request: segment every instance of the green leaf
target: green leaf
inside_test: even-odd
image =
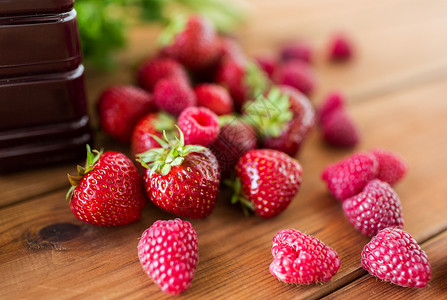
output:
[[[158,43],[161,47],[169,45],[172,43],[176,35],[184,30],[187,20],[185,16],[180,14],[171,19],[168,25],[163,31],[159,37],[158,42]]]
[[[166,175],[170,172],[171,168],[171,165],[169,164],[165,164],[162,169],[161,172],[161,173],[164,177]]]

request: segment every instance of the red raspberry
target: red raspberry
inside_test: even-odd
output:
[[[339,109],[329,114],[324,121],[321,126],[324,140],[331,145],[339,147],[354,147],[359,143],[360,139],[360,133],[352,119],[349,117],[343,109]]]
[[[152,91],[158,81],[165,78],[169,78],[173,77],[189,82],[188,76],[185,70],[181,64],[174,60],[169,58],[156,58],[145,61],[141,66],[138,72],[138,82],[140,86],[149,91]]]
[[[206,146],[210,144],[215,141],[219,134],[220,130],[218,120],[218,116],[208,109],[203,107],[191,107],[184,110],[180,115],[178,119],[178,124],[179,128],[183,131],[184,136],[185,144]]]
[[[196,232],[190,223],[177,218],[178,219],[165,221],[160,220],[153,223],[151,227],[144,231],[138,244],[138,256],[144,270],[161,289],[164,292],[168,294],[178,294],[187,289],[188,289],[193,278],[198,259],[198,241]]]
[[[351,42],[347,37],[341,34],[340,34],[333,36],[330,42],[329,49],[329,58],[334,61],[344,61],[348,60],[352,57],[353,53],[353,49]]]
[[[296,60],[285,63],[279,66],[275,71],[272,77],[274,82],[280,85],[288,85],[293,87],[297,89],[303,93],[308,96],[312,93],[315,87],[315,76],[313,71],[311,67],[307,64],[301,61]]]
[[[191,106],[195,106],[197,101],[195,95],[193,91],[188,84],[181,80],[177,78],[166,78],[161,80],[155,85],[154,92],[153,96],[156,104],[159,108],[164,110],[171,114],[176,116],[180,114],[184,109]]]
[[[283,47],[281,51],[281,59],[284,61],[296,60],[300,60],[307,63],[311,63],[312,61],[313,52],[311,46],[303,42],[294,42]]]
[[[101,95],[97,104],[100,124],[101,127],[106,133],[120,141],[126,143],[130,141],[134,127],[141,117],[156,109],[152,96],[144,90],[133,86],[113,86],[104,91]]]
[[[229,114],[233,112],[233,102],[229,93],[225,88],[219,85],[213,84],[202,84],[195,87],[194,91],[198,102],[198,106],[202,106],[207,108],[214,112],[215,114],[220,115]]]
[[[399,181],[406,174],[408,167],[405,161],[398,155],[390,151],[382,149],[375,149],[370,152],[374,155],[378,161],[379,166],[379,170],[377,178],[390,184],[393,185]]]
[[[345,105],[345,99],[343,95],[341,93],[337,92],[331,92],[326,98],[320,107],[318,111],[318,119],[320,124],[322,124],[330,114],[340,109],[344,109]]]
[[[345,215],[352,225],[365,236],[374,236],[382,229],[389,227],[397,227],[402,228],[404,224],[400,200],[397,194],[388,183],[376,179],[369,182],[365,187],[361,193],[347,199],[343,203],[343,207]]]
[[[424,288],[431,279],[431,267],[426,254],[410,234],[398,228],[387,228],[380,231],[364,248],[362,252],[362,267],[372,275],[382,280],[390,282],[405,287],[413,287]]]
[[[264,72],[271,78],[277,65],[277,62],[275,58],[273,57],[263,56],[259,56],[255,58],[255,59],[257,63]]]
[[[322,178],[326,183],[331,194],[338,200],[342,201],[361,192],[368,182],[372,180],[377,176],[378,170],[378,163],[376,159],[372,154],[366,153],[357,153],[339,162],[333,164],[326,167],[322,174]]]
[[[273,238],[273,245],[272,249],[273,261],[270,266],[270,273],[281,281],[292,284],[310,284],[318,282],[327,282],[336,274],[340,266],[340,260],[337,253],[331,248],[316,238],[302,233],[294,229],[280,230]]]

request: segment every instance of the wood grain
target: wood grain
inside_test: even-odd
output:
[[[245,219],[238,208],[228,204],[228,197],[222,196],[213,215],[203,220],[190,220],[199,235],[199,263],[192,286],[181,297],[194,299],[211,298],[239,299],[280,298],[292,299],[317,298],[331,293],[365,274],[360,265],[360,252],[368,240],[355,231],[344,218],[339,203],[329,196],[319,176],[325,165],[349,154],[345,151],[334,151],[321,142],[315,131],[300,158],[304,171],[304,182],[298,196],[283,214],[271,220],[263,220],[254,216]],[[101,228],[83,224],[75,219],[64,200],[64,192],[56,192],[0,210],[0,263],[1,267],[0,298],[13,299],[32,295],[33,299],[44,298],[120,298],[139,299],[148,297],[166,298],[142,271],[138,261],[136,247],[140,234],[156,220],[174,217],[149,204],[139,222],[119,228]],[[447,123],[443,122],[447,107],[447,102],[436,96],[446,92],[447,80],[442,80],[401,92],[358,103],[350,107],[350,112],[362,128],[365,138],[359,150],[368,149],[372,146],[382,146],[399,152],[409,161],[410,173],[396,188],[404,208],[405,227],[420,243],[447,228],[447,208],[443,197],[445,190],[442,180],[437,180],[447,168],[443,148],[446,144]],[[340,270],[330,283],[310,286],[291,286],[280,283],[269,274],[271,239],[277,231],[286,228],[295,228],[318,237],[338,252],[342,262]],[[54,236],[42,234],[53,226]]]
[[[447,281],[447,257],[444,252],[447,246],[447,231],[443,233],[421,245],[422,249],[426,252],[432,267],[432,279],[427,287],[423,289],[411,288],[404,288],[389,283],[383,282],[368,274],[326,297],[325,299],[360,299],[364,298],[373,299],[395,298],[418,299],[447,299],[447,293],[446,285]]]

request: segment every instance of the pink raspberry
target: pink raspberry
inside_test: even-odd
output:
[[[144,270],[161,289],[164,292],[168,294],[178,294],[187,289],[188,289],[193,278],[198,259],[198,241],[196,232],[190,223],[177,218],[176,220],[162,221],[160,220],[153,223],[151,227],[144,231],[138,244],[138,256]]]
[[[294,229],[289,229],[285,230],[281,230],[274,236],[272,249],[273,261],[270,266],[270,273],[281,281],[292,284],[310,284],[320,282],[327,282],[336,274],[340,266],[340,260],[337,253],[331,248],[316,238],[302,233]]]
[[[271,78],[273,74],[276,67],[277,63],[276,59],[274,57],[264,56],[258,56],[255,58],[257,63],[264,72]]]
[[[388,183],[392,185],[396,184],[400,179],[404,177],[408,169],[406,162],[399,155],[387,150],[381,149],[375,149],[370,152],[376,157],[379,165],[379,170],[377,178]]]
[[[382,280],[390,282],[405,287],[413,287],[424,288],[431,279],[431,267],[426,254],[410,234],[398,228],[387,228],[381,230],[364,248],[362,252],[362,267],[372,275]]]
[[[389,227],[395,227],[402,228],[404,224],[400,200],[397,194],[388,183],[376,179],[369,182],[365,187],[362,192],[345,200],[343,203],[343,209],[346,217],[353,226],[365,236],[374,236],[382,229]]]
[[[181,64],[174,60],[170,58],[154,58],[149,60],[148,60],[142,64],[138,72],[137,78],[140,86],[149,91],[152,91],[158,81],[165,78],[176,78],[189,82],[188,76],[185,70]]]
[[[208,109],[204,107],[189,107],[184,110],[180,115],[178,119],[178,125],[184,134],[185,144],[207,146],[216,140],[219,134],[220,130],[218,119],[217,115]]]
[[[161,109],[166,111],[171,114],[176,116],[180,114],[184,109],[191,106],[195,106],[197,102],[194,92],[191,88],[187,83],[180,79],[171,77],[160,80],[155,86],[153,94],[154,99],[157,106]]]
[[[318,111],[318,119],[320,124],[321,124],[326,120],[329,115],[336,111],[340,109],[344,109],[345,105],[345,97],[339,92],[331,92],[326,98],[321,105]]]
[[[286,62],[278,67],[275,71],[272,77],[273,81],[279,85],[288,85],[293,87],[299,90],[304,94],[308,96],[312,93],[315,87],[315,75],[311,66],[306,63],[296,60]]]
[[[327,116],[321,126],[324,140],[329,144],[338,147],[354,147],[359,143],[360,139],[360,133],[357,127],[351,118],[347,114],[343,109],[339,109],[334,111]]]
[[[329,58],[334,61],[346,61],[350,59],[352,57],[353,53],[353,47],[351,43],[347,37],[341,34],[338,34],[333,37],[330,42],[329,49]]]
[[[378,170],[378,163],[376,159],[372,154],[366,153],[357,153],[339,162],[333,164],[326,167],[322,174],[322,178],[326,183],[329,190],[334,197],[339,200],[342,201],[361,192],[366,185],[377,176]]]
[[[281,59],[284,61],[296,60],[300,60],[307,63],[311,63],[312,61],[313,54],[313,50],[309,45],[304,42],[298,41],[300,42],[295,42],[287,45],[283,47],[280,53]]]
[[[223,115],[232,113],[234,111],[233,106],[233,101],[228,91],[223,87],[219,85],[215,84],[202,84],[196,86],[194,90],[197,100],[199,106],[205,107],[209,109],[218,115]]]

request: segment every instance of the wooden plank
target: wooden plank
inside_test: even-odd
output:
[[[199,236],[200,260],[192,286],[183,296],[194,299],[209,298],[290,299],[317,298],[331,293],[364,274],[360,264],[360,252],[369,239],[356,232],[344,218],[339,203],[330,197],[319,177],[324,166],[347,155],[351,151],[336,151],[325,146],[320,140],[318,135],[314,133],[300,158],[304,171],[303,185],[298,196],[283,214],[271,220],[265,220],[255,217],[244,218],[238,208],[230,205],[227,198],[221,198],[214,213],[206,219],[191,221]],[[12,299],[25,297],[40,298],[136,298],[151,297],[166,298],[142,271],[138,261],[136,247],[140,234],[156,220],[174,218],[151,205],[145,209],[142,220],[134,224],[118,228],[99,228],[78,222],[71,213],[61,191],[5,208],[0,210],[0,298]],[[405,229],[421,242],[447,228],[447,205],[443,198],[446,192],[442,178],[447,166],[445,154],[447,125],[445,118],[447,103],[440,95],[446,95],[447,79],[397,93],[361,102],[348,108],[364,132],[364,140],[359,149],[368,149],[374,146],[382,146],[401,153],[409,162],[411,172],[396,188],[404,207]],[[341,257],[342,265],[337,275],[328,284],[305,286],[289,286],[279,282],[267,272],[271,259],[271,239],[277,231],[286,228],[294,228],[316,236],[335,249]],[[48,226],[56,226],[60,234],[55,237],[42,234]]]
[[[447,246],[447,231],[443,233],[423,244],[421,246],[429,258],[432,268],[432,279],[426,288],[421,289],[413,288],[405,288],[381,281],[370,275],[366,275],[337,291],[329,295],[325,299],[388,299],[392,298],[409,299],[447,299],[447,290],[446,286],[447,280],[447,274],[446,270],[447,260],[445,254],[445,250]]]

